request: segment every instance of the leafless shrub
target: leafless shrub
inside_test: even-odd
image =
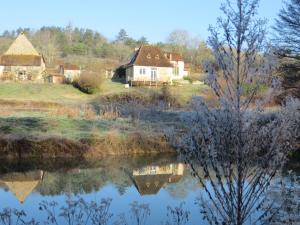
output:
[[[157,106],[163,109],[174,107],[179,107],[180,105],[177,100],[172,94],[170,90],[170,86],[166,85],[163,85],[159,92],[152,92],[150,95],[150,101],[152,104]],[[161,106],[163,107],[160,107]]]
[[[193,99],[194,112],[183,115],[184,124],[188,127],[188,131],[178,140],[176,134],[170,135],[174,138],[172,141],[178,149],[192,169],[194,175],[200,182],[206,192],[208,197],[199,203],[206,219],[213,224],[216,220],[220,223],[235,224],[239,213],[242,221],[240,224],[244,224],[255,211],[257,215],[267,216],[271,218],[270,210],[264,211],[262,208],[265,199],[264,195],[267,191],[270,185],[270,181],[274,178],[276,174],[283,166],[289,152],[296,149],[300,138],[300,102],[295,100],[288,102],[286,106],[278,113],[271,113],[249,112],[242,115],[241,122],[234,109],[229,105],[224,104],[221,109],[211,109],[206,106],[204,102],[199,99]],[[200,166],[202,170],[197,167]]]
[[[186,225],[189,220],[190,212],[184,209],[184,203],[182,203],[178,206],[180,207],[175,207],[173,208],[170,206],[167,207],[167,215],[168,221],[167,219],[166,225]]]
[[[49,113],[50,116],[65,116],[72,119],[77,118],[94,119],[97,117],[97,113],[96,112],[92,106],[87,104],[85,104],[81,106],[62,106],[56,107],[50,110]]]
[[[132,224],[139,225],[145,225],[147,224],[147,220],[150,215],[150,209],[148,204],[139,204],[138,202],[134,201],[134,202],[130,204],[130,211],[131,223],[128,223],[126,216],[124,213],[119,215],[118,218],[118,219],[115,223],[115,225],[129,225],[127,224],[134,225]]]
[[[127,112],[130,116],[131,122],[133,125],[137,125],[138,121],[139,123],[140,115],[144,107],[137,102],[138,101],[133,100],[129,102],[128,101],[127,105],[123,107],[123,110],[127,111]]]
[[[263,53],[264,48],[265,28],[265,21],[254,18],[257,13],[259,0],[238,0],[232,1],[228,0],[221,8],[226,17],[225,19],[219,18],[217,28],[210,27],[211,35],[209,41],[214,53],[219,70],[219,74],[212,70],[207,81],[214,91],[219,103],[217,108],[209,108],[203,100],[198,98],[193,99],[193,112],[183,115],[183,120],[186,127],[186,131],[181,138],[176,132],[170,134],[171,140],[190,166],[195,177],[199,180],[206,193],[206,197],[202,196],[199,203],[202,213],[209,224],[231,224],[235,225],[250,224],[257,224],[263,218],[271,218],[275,216],[269,211],[262,208],[265,202],[265,195],[269,188],[272,180],[285,163],[288,153],[295,149],[296,143],[299,139],[300,103],[296,101],[289,101],[283,109],[275,114],[264,114],[262,104],[255,109],[250,110],[249,107],[261,84],[268,79],[272,67]],[[244,94],[244,85],[250,82],[254,86],[249,93]],[[224,85],[220,83],[219,75],[223,77]],[[267,210],[273,206],[268,205]]]
[[[49,115],[52,116],[56,117],[57,116],[65,116],[69,118],[79,118],[81,114],[81,112],[79,108],[77,107],[66,106],[62,106],[54,109],[49,112]]]
[[[26,222],[26,214],[23,210],[21,211],[14,209],[6,208],[1,212],[0,213],[0,221],[2,225],[37,225],[40,224],[33,219],[30,221]]]
[[[81,109],[82,116],[86,119],[95,119],[97,116],[97,114],[95,110],[91,105],[86,104],[82,106]]]
[[[283,178],[275,180],[274,184],[272,185],[272,189],[268,195],[269,197],[268,201],[272,202],[275,207],[271,209],[274,213],[274,217],[269,220],[265,220],[265,224],[280,224],[295,225],[299,223],[300,219],[300,211],[299,198],[300,190],[299,192],[300,179],[294,174],[289,171]],[[287,182],[290,185],[283,185]]]
[[[107,105],[102,108],[100,114],[103,119],[114,120],[115,120],[121,116],[119,111],[118,107],[113,105],[114,104],[109,104],[111,105]]]
[[[61,218],[64,220],[63,224],[73,225],[74,224],[85,224],[102,225],[106,225],[110,219],[111,219],[112,215],[109,211],[111,203],[111,199],[101,199],[100,203],[94,202],[87,203],[81,198],[77,199],[69,198],[66,202],[66,206],[62,207],[57,211],[57,202],[45,202],[40,203],[40,210],[45,212],[47,215],[47,219],[46,224],[52,224],[59,225],[60,223],[58,219]]]

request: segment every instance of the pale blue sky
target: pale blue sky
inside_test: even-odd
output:
[[[198,36],[205,40],[208,35],[207,27],[211,24],[215,24],[217,18],[220,14],[219,6],[222,0],[46,0],[42,1],[34,0],[11,0],[1,2],[0,25],[0,31],[16,29],[20,27],[40,28],[42,26],[65,26],[70,22],[75,26],[94,29],[98,31],[108,38],[113,39],[121,28],[124,28],[131,37],[138,38],[143,35],[151,42],[165,41],[169,33],[176,29],[182,29],[186,30],[193,36]],[[282,0],[261,0],[259,12],[260,16],[269,20],[269,24],[272,24],[279,11],[283,5]]]

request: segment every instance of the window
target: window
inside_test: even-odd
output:
[[[18,80],[27,80],[28,78],[26,72],[27,71],[19,71],[18,74]]]
[[[140,74],[141,75],[145,75],[146,73],[146,69],[144,68],[140,68],[140,72],[139,70]]]
[[[160,58],[158,54],[155,56],[156,61],[157,60],[161,59]]]
[[[156,81],[157,79],[157,69],[155,68],[151,68],[151,81]]]
[[[151,57],[150,53],[148,53],[147,58],[147,59],[151,59]]]
[[[179,74],[179,67],[177,66],[175,66],[173,72],[174,70],[174,75],[178,76]]]

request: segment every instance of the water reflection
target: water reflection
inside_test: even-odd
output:
[[[139,169],[134,169],[132,173],[132,179],[134,184],[138,191],[141,195],[152,195],[157,193],[161,188],[167,184],[179,182],[183,175],[184,169],[184,165],[181,163],[177,163],[175,164],[171,164],[160,166],[149,166],[143,167]]]
[[[23,210],[27,213],[28,218],[35,218],[39,221],[45,221],[45,216],[39,209],[39,203],[46,201],[50,202],[54,201],[58,203],[58,210],[65,205],[68,194],[74,194],[88,202],[94,201],[98,201],[103,198],[111,198],[112,202],[111,211],[115,217],[122,213],[128,213],[128,207],[133,201],[149,204],[151,211],[150,224],[159,224],[166,219],[167,211],[167,206],[178,206],[183,201],[186,203],[184,207],[191,212],[191,217],[188,224],[201,224],[199,209],[194,203],[203,191],[197,180],[190,175],[190,169],[174,156],[167,155],[161,156],[144,157],[116,158],[106,158],[102,160],[90,161],[79,160],[74,162],[62,161],[57,160],[52,162],[40,161],[40,160],[28,162],[9,162],[0,164],[0,212],[7,207]],[[299,206],[299,192],[295,193],[293,199],[294,204]],[[275,198],[279,200],[282,195],[281,190],[276,190],[278,193]],[[299,174],[295,174],[298,180],[293,187],[299,187]],[[297,208],[294,214],[299,216],[299,208]],[[284,209],[281,215],[287,215]],[[292,184],[291,180],[286,183]]]
[[[22,173],[13,173],[3,174],[0,178],[0,186],[1,184],[13,194],[17,198],[20,203],[24,203],[26,199],[33,191],[42,181],[44,176],[44,172],[41,170],[37,170],[39,171],[33,171]]]
[[[119,195],[124,195],[129,188],[133,187],[141,196],[148,195],[155,195],[163,188],[167,189],[169,185],[178,183],[184,176],[185,169],[184,164],[173,157],[168,156],[158,159],[154,159],[142,160],[137,158],[119,161],[120,159],[101,160],[97,162],[91,162],[88,164],[79,165],[64,168],[60,167],[59,168],[42,166],[42,169],[33,169],[26,167],[23,171],[24,165],[15,166],[16,173],[13,169],[7,170],[10,166],[5,166],[7,171],[0,173],[0,190],[2,189],[9,193],[13,194],[18,201],[23,204],[32,193],[37,193],[42,196],[59,196],[69,194],[86,194],[98,192],[112,183],[118,191]]]

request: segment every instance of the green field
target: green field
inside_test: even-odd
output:
[[[118,94],[123,92],[127,92],[136,91],[143,93],[150,91],[160,91],[160,87],[157,88],[153,87],[133,87],[126,89],[124,84],[110,81],[111,80],[106,80],[102,86],[101,90],[97,94],[91,95],[85,94],[75,88],[71,85],[53,84],[24,83],[18,82],[0,82],[0,100],[21,101],[49,102],[62,103],[60,104],[69,103],[81,103],[90,101],[95,98],[99,96],[114,94]],[[182,103],[187,102],[194,95],[200,95],[204,93],[207,89],[206,85],[196,84],[184,84],[186,85],[171,86],[170,89],[172,94]]]
[[[90,97],[81,92],[70,85],[50,84],[25,83],[16,82],[10,82],[6,83],[0,83],[0,99],[4,100],[27,101],[33,101],[54,102],[61,103],[70,102],[74,102],[79,101],[86,100]]]

